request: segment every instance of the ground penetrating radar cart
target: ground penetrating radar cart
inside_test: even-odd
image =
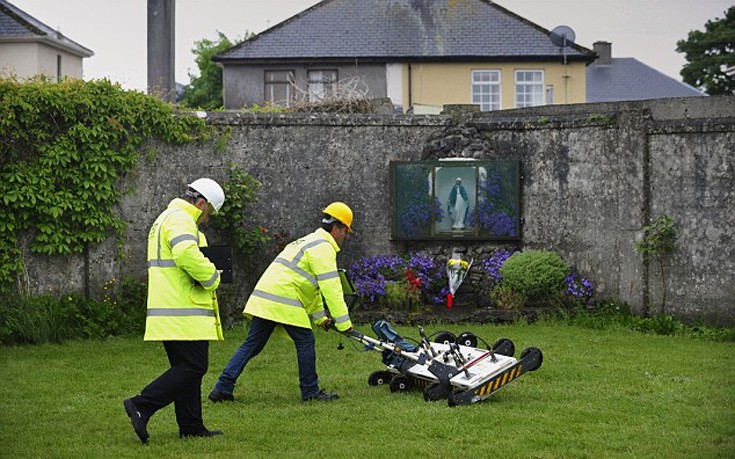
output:
[[[367,382],[372,386],[388,384],[392,392],[401,392],[416,388],[422,389],[425,401],[433,401],[446,399],[449,406],[472,404],[486,399],[495,392],[527,372],[537,370],[544,360],[541,350],[535,347],[528,347],[521,352],[519,359],[514,358],[515,347],[512,341],[506,338],[500,338],[491,347],[472,332],[464,332],[457,336],[445,330],[427,337],[423,329],[419,327],[421,339],[414,344],[396,333],[386,321],[378,320],[372,327],[378,338],[373,338],[354,330],[344,333],[350,338],[364,345],[367,349],[381,352],[386,369],[371,373]],[[488,349],[477,348],[478,340],[484,343]]]

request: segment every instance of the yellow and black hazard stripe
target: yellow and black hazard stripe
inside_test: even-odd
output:
[[[509,383],[522,374],[523,370],[521,362],[500,374],[473,390],[475,395],[482,397],[486,397],[505,385]]]

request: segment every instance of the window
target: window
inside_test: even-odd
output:
[[[274,106],[289,107],[294,98],[294,92],[293,88],[294,82],[294,70],[279,70],[277,71],[265,71],[265,93],[264,102]]]
[[[62,73],[62,57],[61,55],[57,55],[57,69],[56,74],[57,72],[56,79],[57,83],[61,82],[63,74]]]
[[[309,101],[317,101],[322,99],[332,91],[337,81],[337,70],[310,70],[307,72],[308,82],[308,95]]]
[[[482,111],[500,110],[500,72],[497,70],[474,70],[472,73],[472,104],[480,105]]]
[[[516,104],[516,108],[539,106],[544,104],[544,78],[543,71],[539,70],[518,70],[515,72]]]

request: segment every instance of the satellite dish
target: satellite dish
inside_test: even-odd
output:
[[[564,25],[560,25],[553,29],[550,34],[550,39],[552,43],[560,47],[564,48],[569,46],[574,43],[576,36],[574,31],[569,27]]]
[[[550,33],[549,37],[552,43],[562,48],[564,60],[564,64],[568,63],[567,62],[566,48],[572,45],[576,37],[575,33],[569,26],[561,25],[554,28]]]

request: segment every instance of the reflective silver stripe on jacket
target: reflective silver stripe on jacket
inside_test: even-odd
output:
[[[195,235],[189,234],[182,234],[171,239],[170,244],[172,250],[174,246],[181,242],[183,242],[189,240],[194,242],[198,245],[198,239]],[[159,240],[159,247],[160,245],[160,238]]]
[[[345,314],[345,315],[338,317],[332,319],[337,323],[342,323],[347,321],[350,320],[349,315],[350,314]]]
[[[258,297],[272,301],[288,305],[298,307],[303,307],[302,303],[299,300],[285,297],[258,290],[253,290],[252,296]]]
[[[297,266],[297,264],[286,259],[281,257],[277,257],[273,262],[278,263],[290,269],[303,277],[309,281],[314,287],[318,288],[317,279],[309,273],[301,268]]]
[[[147,316],[210,316],[214,317],[216,312],[212,309],[194,308],[151,308],[147,310]]]
[[[333,278],[337,278],[340,276],[339,275],[338,271],[332,271],[334,272],[330,272],[319,274],[316,276],[317,280],[321,281]]]
[[[319,245],[323,243],[327,243],[329,242],[325,239],[319,239],[310,242],[301,247],[299,251],[295,257],[294,256],[293,263],[294,263],[298,264],[301,259],[304,255],[306,250],[317,245]]]
[[[177,267],[177,266],[173,260],[163,260],[159,259],[157,260],[150,260],[147,262],[147,266],[150,267]]]
[[[157,258],[152,260],[147,261],[147,267],[172,268],[177,267],[176,263],[172,260],[161,258],[161,233],[163,225],[170,215],[177,211],[184,211],[181,209],[170,209],[165,217],[161,219],[161,223],[159,224],[157,238]],[[193,240],[198,246],[199,240],[199,232],[197,226],[197,235],[185,234],[177,236],[170,241],[171,248],[181,242],[188,240]],[[207,286],[212,285],[213,282],[207,284]]]
[[[321,318],[326,316],[326,311],[322,310],[323,311],[319,311],[310,315],[312,319],[316,321],[317,320]]]
[[[207,287],[212,286],[216,281],[219,275],[219,273],[216,269],[215,271],[211,278],[205,282],[201,283],[202,286],[206,288]]]

